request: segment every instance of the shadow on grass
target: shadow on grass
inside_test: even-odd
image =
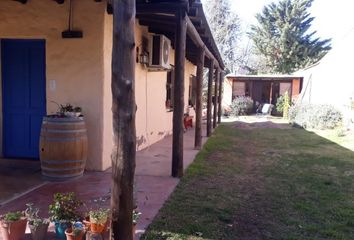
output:
[[[251,123],[237,122],[229,123],[219,126],[197,157],[171,196],[141,239],[189,239],[298,239],[354,239],[354,153],[330,140],[326,139],[304,129],[292,128],[287,125],[264,121]]]

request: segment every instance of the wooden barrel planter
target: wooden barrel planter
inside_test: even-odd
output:
[[[47,117],[43,118],[40,140],[40,156],[42,175],[50,180],[64,180],[82,176],[85,168],[87,157],[87,132],[84,120],[82,117],[63,118]]]

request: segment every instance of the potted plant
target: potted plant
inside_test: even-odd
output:
[[[3,215],[0,216],[0,227],[2,234],[3,240],[16,240],[20,239],[24,237],[27,223],[27,220],[23,212],[18,211],[16,212],[8,212],[7,214]]]
[[[76,107],[74,108],[74,112],[77,118],[78,117],[82,114],[82,108],[80,107]]]
[[[78,106],[74,107],[73,105],[68,103],[64,105],[62,104],[58,104],[57,102],[51,101],[54,103],[58,106],[57,114],[53,116],[60,117],[78,117],[82,115],[82,108]]]
[[[133,210],[133,217],[132,215],[133,225],[132,230],[133,236],[135,235],[136,227],[136,226],[141,214],[142,213],[136,210]]]
[[[38,214],[40,210],[31,203],[27,203],[29,204],[26,204],[27,208],[25,211],[25,217],[26,215],[28,221],[28,225],[30,229],[32,237],[33,240],[45,240],[46,238],[48,227],[50,222],[48,218],[40,218]]]
[[[104,232],[107,228],[107,225],[109,213],[110,212],[109,209],[105,209],[101,208],[97,210],[91,210],[89,213],[89,220],[88,225],[92,233],[100,233]]]
[[[82,109],[81,107],[74,107],[74,106],[70,104],[65,104],[67,105],[60,105],[60,109],[59,112],[63,115],[67,117],[79,117],[81,115]]]
[[[69,193],[58,193],[54,194],[53,203],[49,207],[50,220],[54,222],[55,226],[55,231],[58,238],[65,240],[66,238],[65,234],[65,230],[71,227],[71,223],[80,220],[80,215],[79,208],[84,204],[79,200],[77,198],[74,192]]]
[[[83,223],[81,222],[74,222],[71,227],[66,229],[65,231],[66,239],[69,240],[81,240],[83,237],[85,233],[85,228]]]

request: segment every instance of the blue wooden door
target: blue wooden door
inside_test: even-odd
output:
[[[39,159],[39,140],[42,118],[46,114],[45,61],[45,40],[1,40],[1,47],[2,78],[3,108],[3,151],[4,157],[11,158],[28,158]]]

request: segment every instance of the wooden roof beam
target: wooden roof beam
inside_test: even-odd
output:
[[[205,54],[208,58],[213,59],[217,67],[220,68],[219,63],[212,53],[210,51],[205,45],[199,34],[189,17],[185,17],[187,18],[187,33],[188,35],[195,44],[196,45],[201,48],[205,46]]]
[[[194,7],[190,7],[188,14],[188,16],[192,17],[196,17],[198,14],[198,8]]]
[[[23,4],[26,4],[27,2],[27,0],[15,0],[13,1],[19,2]]]
[[[184,8],[188,13],[189,9],[189,1],[184,1],[180,2],[177,2],[173,3],[169,2],[153,3],[137,3],[136,6],[136,13],[137,15],[142,14],[162,14],[171,13],[175,14],[176,13],[176,9],[182,9]]]
[[[140,21],[149,21],[159,23],[167,24],[176,25],[176,18],[173,16],[155,15],[151,15],[139,14],[141,15],[137,15],[137,17],[139,20]]]
[[[139,19],[139,23],[140,25],[149,26],[156,26],[157,28],[160,27],[167,26],[171,28],[171,27],[175,27],[176,26],[175,22],[163,22],[159,20],[149,19]]]
[[[202,20],[191,20],[193,24],[196,28],[200,28],[202,26],[203,22]]]

